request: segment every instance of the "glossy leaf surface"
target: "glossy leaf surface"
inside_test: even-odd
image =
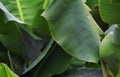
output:
[[[99,58],[98,54],[98,50],[100,41],[97,32],[100,29],[95,29],[98,28],[97,24],[94,23],[96,22],[92,20],[92,18],[89,13],[89,9],[82,0],[54,0],[50,6],[43,12],[42,16],[44,16],[47,20],[49,24],[50,31],[53,39],[69,54],[81,60],[87,61],[90,62],[98,62]]]

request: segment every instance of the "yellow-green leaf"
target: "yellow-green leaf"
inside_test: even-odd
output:
[[[11,70],[10,69],[6,64],[1,63],[0,66],[0,77],[20,77],[17,75]]]

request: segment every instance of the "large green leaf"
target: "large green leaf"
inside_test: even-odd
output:
[[[72,57],[65,52],[64,51],[61,47],[57,45],[56,47],[56,43],[54,44],[53,45],[49,51],[49,53],[45,56],[47,57],[43,58],[43,60],[38,63],[40,64],[37,64],[37,66],[25,74],[24,73],[23,77],[28,77],[26,76],[33,77],[52,77],[52,75],[63,73],[66,69],[67,71],[67,69],[71,62],[72,58]]]
[[[21,69],[21,65],[23,69],[24,68],[26,68],[23,66],[26,66],[32,63],[32,61],[34,61],[40,54],[41,53],[40,50],[43,44],[41,40],[39,39],[41,38],[39,38],[29,31],[29,30],[28,26],[20,21],[9,13],[6,8],[1,4],[3,3],[0,3],[0,17],[1,15],[0,20],[1,20],[0,23],[0,39],[2,43],[7,49],[9,52],[10,50],[10,54],[15,57],[12,57],[12,58],[14,61],[14,65],[18,67],[15,68],[20,69]],[[18,65],[20,66],[17,66]]]
[[[120,24],[120,19],[119,21],[120,17],[120,14],[119,16],[120,12],[120,1],[118,0],[99,0],[100,11],[101,17],[102,18],[104,22],[111,24]]]
[[[115,27],[113,31],[108,34],[107,35],[103,40],[100,47],[100,56],[102,60],[102,65],[103,71],[106,76],[104,77],[120,77],[120,48],[119,44],[120,44],[118,41],[120,36],[119,37],[120,31],[120,29],[117,27]],[[118,35],[117,37],[115,36]]]
[[[0,77],[20,77],[14,73],[14,72],[10,70],[8,66],[2,63],[0,65]]]
[[[56,48],[52,50],[41,63],[40,67],[42,68],[38,69],[37,70],[34,75],[33,77],[51,77],[53,75],[63,73],[68,67],[71,61],[72,57],[65,52],[64,51],[61,47],[57,46],[58,47],[54,47]]]
[[[99,41],[99,37],[97,33],[101,32],[99,28],[91,16],[89,12],[89,9],[82,0],[54,0],[48,8],[43,12],[42,16],[46,18],[49,24],[50,31],[53,39],[69,54],[81,60],[82,60],[90,62],[98,62],[99,58],[98,54],[100,39]]]
[[[22,21],[30,25],[32,24],[32,21],[35,16],[40,9],[42,9],[42,5],[44,1],[45,0],[33,0],[35,1],[31,0],[0,0],[7,8],[10,12],[11,13]]]

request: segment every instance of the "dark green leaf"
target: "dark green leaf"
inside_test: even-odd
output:
[[[8,57],[7,52],[2,52],[4,51],[1,52],[0,50],[0,62],[4,63],[9,64],[9,60]]]
[[[67,69],[71,62],[72,57],[65,52],[64,51],[61,47],[57,45],[56,47],[56,42],[51,48],[51,49],[45,58],[40,62],[39,61],[39,65],[38,63],[37,66],[22,76],[24,77],[28,76],[31,77],[51,77],[53,75],[63,73],[66,69],[67,71]]]
[[[0,41],[0,52],[7,51],[6,49]]]
[[[69,65],[71,61],[72,57],[70,56],[65,52],[63,51],[65,50],[61,49],[61,47],[57,46],[52,52],[51,50],[51,54],[50,52],[43,61],[43,62],[40,63],[42,64],[40,69],[37,69],[37,70],[34,75],[33,77],[50,77],[55,74],[59,74],[64,72],[67,68]]]
[[[35,59],[32,63],[23,73],[23,74],[29,71],[39,63],[46,55],[50,49],[54,41],[52,40],[50,40],[50,42],[48,44],[41,53],[38,57],[38,58]]]
[[[9,13],[5,7],[0,3],[0,17],[1,15],[0,20],[1,20],[0,23],[0,39],[2,43],[10,53],[13,57],[12,56],[13,60],[14,67],[15,65],[17,70],[18,68],[20,71],[21,67],[22,65],[22,69],[26,67],[23,66],[26,66],[30,64],[40,55],[41,51],[40,51],[42,47],[43,43],[41,39],[36,36],[32,33],[30,31],[27,25],[23,23]]]

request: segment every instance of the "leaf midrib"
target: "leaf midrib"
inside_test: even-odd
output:
[[[20,1],[21,0],[16,0],[17,5],[19,14],[20,16],[20,20],[24,22],[24,18],[21,6]]]

